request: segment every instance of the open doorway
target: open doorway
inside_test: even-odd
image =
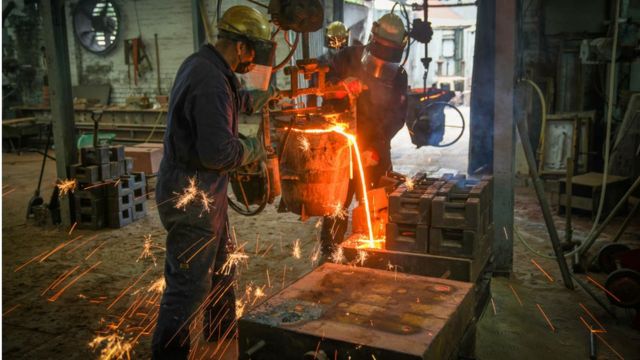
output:
[[[439,143],[441,147],[429,145],[418,148],[412,142],[409,128],[405,126],[391,141],[391,151],[394,170],[409,175],[425,171],[435,176],[445,173],[466,173],[468,165],[470,102],[477,10],[475,5],[460,6],[459,0],[430,0],[429,17],[434,33],[428,45],[428,56],[432,58],[427,75],[426,82],[427,88],[434,88],[453,92],[455,97],[450,101],[459,111],[449,106],[444,109],[444,133]],[[425,53],[423,44],[413,42],[405,66],[408,76],[410,93],[421,95],[424,91],[424,67],[421,61]],[[376,0],[374,14],[378,16],[391,10],[395,1]],[[414,10],[408,7],[410,19],[424,17],[421,9]],[[408,119],[407,123],[411,123],[412,119]]]

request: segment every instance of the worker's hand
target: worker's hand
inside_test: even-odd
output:
[[[361,153],[361,159],[363,167],[370,167],[378,165],[378,164],[380,160],[379,154],[374,150],[366,150]]]
[[[242,166],[252,163],[256,161],[266,159],[266,152],[264,147],[261,141],[257,137],[253,136],[243,138],[239,138],[243,146]]]

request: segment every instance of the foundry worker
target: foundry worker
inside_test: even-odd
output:
[[[205,309],[204,335],[210,341],[216,341],[226,336],[233,337],[236,331],[231,327],[235,320],[235,297],[233,291],[233,274],[220,271],[227,257],[230,245],[227,211],[228,172],[241,166],[260,159],[264,156],[263,146],[255,137],[239,138],[238,127],[238,115],[246,98],[240,94],[239,84],[234,73],[256,71],[270,77],[276,46],[271,40],[270,26],[266,17],[256,10],[246,6],[233,6],[225,12],[217,26],[219,33],[215,44],[208,44],[186,59],[179,69],[171,92],[166,132],[164,138],[164,155],[158,177],[156,196],[161,221],[167,232],[165,270],[166,288],[162,297],[157,325],[152,340],[153,359],[187,359],[190,350],[189,324],[204,301],[213,299]],[[183,207],[177,208],[177,199],[189,186],[191,180],[195,180],[198,195]],[[207,209],[204,196],[214,201]],[[262,82],[269,84],[269,78]]]
[[[349,38],[349,31],[343,23],[339,21],[334,21],[327,26],[325,30],[324,47],[327,49],[325,53],[318,58],[320,64],[329,64],[333,57],[341,50],[348,46]]]
[[[407,93],[408,81],[406,72],[400,64],[409,37],[401,18],[391,12],[383,16],[373,24],[370,39],[368,45],[349,46],[337,53],[329,63],[330,71],[327,75],[327,82],[337,83],[341,81],[349,88],[353,88],[356,80],[365,87],[356,100],[357,129],[356,134],[361,153],[368,189],[376,187],[380,178],[388,171],[392,170],[390,147],[391,140],[403,126],[407,109]],[[340,219],[325,217],[321,237],[324,255],[329,254],[333,246],[342,242],[347,226],[348,219]],[[354,193],[360,193],[360,180],[354,179],[350,184],[349,194],[344,204],[345,210],[349,205]]]

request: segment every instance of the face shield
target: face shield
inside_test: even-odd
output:
[[[247,90],[252,90],[267,91],[269,87],[272,72],[272,68],[275,58],[276,43],[271,41],[261,40],[252,40],[250,44],[252,49],[255,51],[255,56],[252,62],[248,64],[241,63],[236,70],[240,79],[241,83],[243,83]]]
[[[386,85],[391,86],[400,66],[398,63],[387,61],[375,55],[368,46],[362,54],[362,59],[360,60],[367,75],[381,82]]]

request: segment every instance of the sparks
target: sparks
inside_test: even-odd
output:
[[[150,258],[153,260],[154,266],[157,266],[157,260],[155,256],[152,251],[153,242],[150,234],[144,236],[144,240],[142,253],[140,255],[136,261],[138,263],[141,259],[145,259]]]
[[[243,300],[239,299],[237,299],[235,303],[236,313],[236,319],[240,319],[243,316],[246,305],[246,304]]]
[[[243,247],[241,247],[229,254],[226,261],[218,272],[218,274],[230,275],[233,269],[240,263],[245,263],[249,257],[243,250]]]
[[[555,328],[551,322],[549,318],[544,311],[540,304],[536,304],[537,307],[543,316],[550,328],[551,328],[552,332],[555,332]]]
[[[299,239],[296,239],[293,244],[292,256],[297,259],[299,259],[301,258],[301,254],[300,241]]]
[[[166,286],[165,278],[164,277],[160,277],[160,278],[153,282],[149,288],[148,287],[147,292],[154,292],[158,294],[162,294],[163,293]]]
[[[311,265],[313,267],[319,262],[321,253],[321,248],[319,244],[314,248],[314,249],[310,257]]]
[[[356,263],[360,263],[360,266],[364,266],[364,263],[368,257],[368,253],[367,252],[363,250],[360,250],[357,252]]]
[[[338,246],[332,253],[330,257],[330,258],[334,263],[338,264],[343,262],[345,258],[344,256],[344,252],[342,246]]]
[[[405,181],[405,185],[408,191],[412,191],[414,188],[414,182],[412,178],[407,177]]]
[[[299,135],[297,139],[298,139],[298,148],[303,152],[309,152],[311,146],[309,140],[303,135]]]
[[[198,189],[197,186],[195,177],[188,179],[189,185],[183,190],[182,194],[174,193],[178,198],[175,205],[175,208],[185,211],[188,205],[199,200],[202,207],[201,215],[206,212],[208,213],[212,207],[214,200],[203,190]]]
[[[67,179],[65,180],[59,180],[59,183],[56,185],[59,191],[59,196],[62,197],[74,192],[77,186],[77,182],[76,179]]]
[[[342,220],[348,217],[348,213],[346,209],[344,209],[342,202],[338,202],[331,206],[331,213],[329,217]]]
[[[100,360],[121,359],[131,359],[131,353],[133,349],[133,343],[124,339],[124,337],[116,332],[114,332],[105,336],[98,335],[88,344],[94,350],[104,345],[100,353]]]
[[[261,286],[263,287],[257,287],[254,289],[253,296],[253,300],[252,305],[256,303],[259,299],[266,296],[264,289],[266,285]]]

